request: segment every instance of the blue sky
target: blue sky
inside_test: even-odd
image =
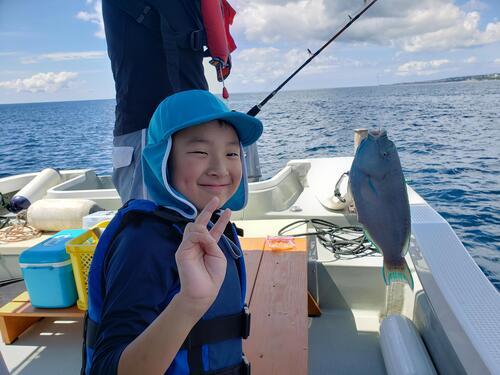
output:
[[[500,2],[496,0],[419,0],[380,0],[370,10],[289,84],[286,89],[300,89],[372,85],[443,78],[453,76],[500,72]],[[47,0],[42,2],[33,0],[0,0],[0,103],[33,102],[114,98],[114,84],[106,51],[99,0]],[[270,91],[307,58],[307,48],[315,50],[362,4],[362,0],[229,0],[237,12],[233,32],[238,48],[233,55],[234,69],[226,84],[231,92]],[[221,92],[211,67],[207,66],[207,74],[212,91]]]

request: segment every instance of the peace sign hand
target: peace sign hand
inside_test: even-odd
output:
[[[179,296],[186,302],[192,312],[202,316],[208,309],[216,298],[225,276],[226,270],[226,257],[217,244],[231,216],[231,211],[227,208],[209,232],[207,226],[213,213],[218,208],[219,199],[215,196],[205,207],[193,223],[189,223],[185,228],[182,241],[175,255],[181,286]]]

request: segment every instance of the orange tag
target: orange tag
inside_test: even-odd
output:
[[[271,250],[276,251],[280,251],[291,250],[295,248],[296,246],[294,237],[288,236],[267,236],[266,240],[266,244],[265,247]]]

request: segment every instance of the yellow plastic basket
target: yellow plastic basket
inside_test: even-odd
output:
[[[101,234],[108,224],[109,220],[99,223],[90,229],[66,243],[66,252],[70,255],[78,296],[77,305],[80,310],[88,310],[88,275],[95,249]]]

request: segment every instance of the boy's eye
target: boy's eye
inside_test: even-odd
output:
[[[239,153],[233,152],[229,153],[228,152],[227,156],[232,157],[239,157]]]
[[[190,154],[198,154],[203,155],[207,155],[209,154],[203,151],[196,150],[196,151],[187,152]]]

